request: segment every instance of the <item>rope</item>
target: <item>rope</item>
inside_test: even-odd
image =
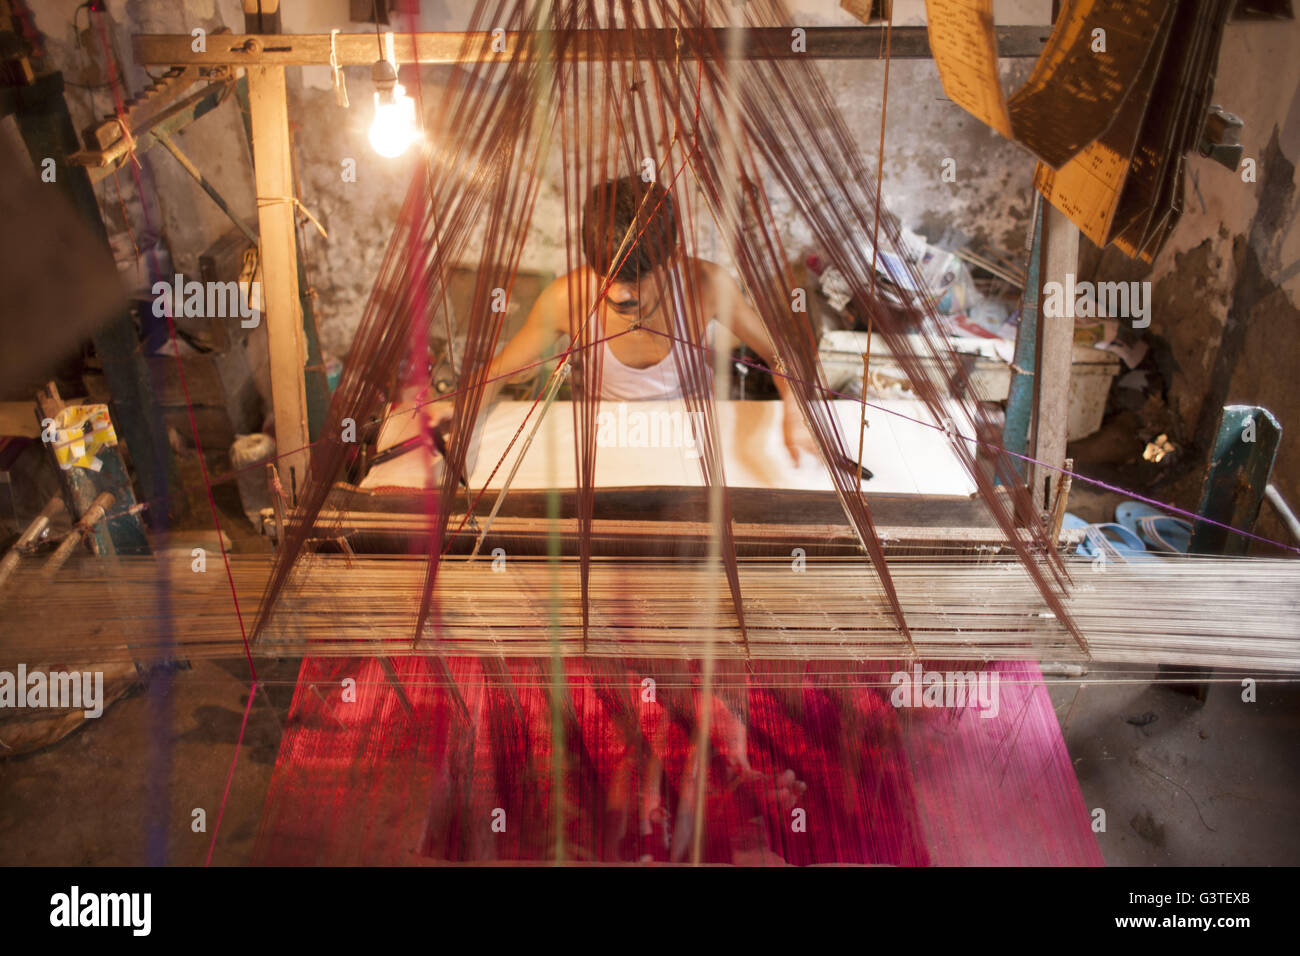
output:
[[[282,203],[288,203],[297,208],[316,228],[324,238],[328,239],[327,232],[317,219],[297,197],[257,197],[258,207]]]
[[[141,165],[136,153],[136,141],[134,138],[123,114],[119,113],[115,118],[116,121],[126,145],[126,150],[131,160],[138,169]]]

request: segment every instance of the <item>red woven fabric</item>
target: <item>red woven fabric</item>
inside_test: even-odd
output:
[[[466,714],[439,679],[432,661],[408,657],[394,662],[414,713],[406,714],[375,660],[306,659],[303,664],[259,834],[256,860],[268,864],[390,864],[554,860],[557,846],[557,810],[562,809],[564,858],[594,862],[689,861],[694,820],[691,769],[698,697],[696,675],[679,662],[565,662],[563,800],[558,799],[552,763],[551,706],[546,661],[449,660]],[[970,710],[898,709],[890,703],[889,667],[851,670],[836,663],[756,665],[747,673],[720,668],[713,703],[702,860],[711,863],[762,864],[1099,864],[1101,860],[1054,713],[1033,665],[996,664],[1002,682],[999,716],[989,720]],[[344,701],[344,678],[356,680],[356,702]],[[655,679],[652,701],[642,680]]]

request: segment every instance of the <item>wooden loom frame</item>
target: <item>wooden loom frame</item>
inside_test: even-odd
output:
[[[375,32],[340,34],[220,34],[209,36],[205,51],[195,51],[192,35],[139,35],[133,39],[135,59],[144,66],[244,67],[248,77],[254,172],[258,202],[258,227],[273,406],[287,489],[291,497],[307,470],[309,438],[303,370],[306,351],[300,306],[293,202],[263,200],[294,195],[284,68],[307,65],[338,66],[372,65],[376,59]],[[1027,453],[1048,467],[1036,466],[1029,482],[1037,504],[1044,509],[1069,487],[1063,480],[1073,329],[1069,319],[1047,320],[1038,314],[1038,363],[1033,372],[1033,421]],[[803,57],[833,60],[883,59],[885,27],[805,27],[808,53],[792,54],[789,28],[743,28],[742,56],[752,59]],[[518,33],[505,33],[505,51],[471,59],[462,56],[467,37],[478,37],[480,49],[489,50],[493,36],[487,33],[431,32],[408,34],[392,31],[396,64],[444,64],[510,58],[522,39]],[[1079,231],[1064,215],[1046,203],[1039,291],[1050,281],[1060,281],[1077,267]],[[669,54],[677,48],[678,31],[666,29],[600,31],[607,35],[588,47],[606,57],[611,44],[628,60]],[[920,539],[938,541],[973,537],[988,542],[1002,539],[995,526],[989,539],[985,521],[970,522],[964,499],[908,496],[914,506],[927,499],[951,503],[950,519],[934,521]],[[1038,57],[1051,26],[997,27],[999,58]],[[890,33],[891,58],[929,59],[928,27],[896,27]],[[728,28],[717,28],[724,50]],[[249,26],[259,21],[257,15],[245,14]],[[898,527],[909,528],[912,523],[901,518]]]

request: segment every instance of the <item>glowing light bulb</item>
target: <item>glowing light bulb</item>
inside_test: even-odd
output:
[[[387,158],[395,158],[402,155],[417,138],[416,114],[414,101],[405,94],[404,86],[396,83],[390,91],[375,91],[375,115],[369,130],[369,140],[376,153]]]

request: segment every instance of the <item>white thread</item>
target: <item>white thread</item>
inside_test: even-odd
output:
[[[349,102],[345,78],[338,61],[336,46],[336,38],[340,31],[337,27],[330,31],[330,63],[336,100],[341,107],[348,108]]]

